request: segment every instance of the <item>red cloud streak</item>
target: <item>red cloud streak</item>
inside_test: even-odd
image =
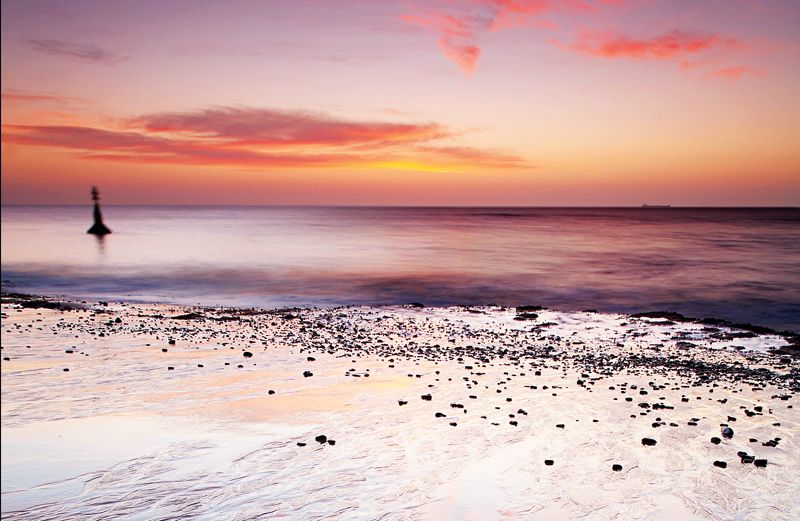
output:
[[[321,114],[248,108],[228,108],[224,107],[188,113],[164,113],[145,116],[132,121],[133,125],[141,127],[150,132],[171,132],[190,136],[232,140],[241,145],[306,145],[310,144],[327,145],[361,145],[381,143],[402,143],[437,139],[448,135],[447,131],[435,123],[413,124],[374,122],[357,122],[338,120]]]
[[[435,122],[422,124],[348,121],[317,114],[244,108],[217,108],[188,113],[169,113],[149,115],[129,121],[126,130],[79,126],[3,125],[2,142],[23,145],[53,147],[78,151],[80,157],[110,161],[239,167],[243,168],[374,167],[387,164],[399,164],[461,169],[480,167],[512,168],[525,166],[520,158],[502,153],[465,147],[436,146],[435,141],[454,134]]]
[[[599,32],[585,31],[580,34],[578,40],[569,46],[573,50],[594,56],[605,58],[620,58],[664,60],[683,57],[701,52],[716,46],[733,47],[740,45],[736,39],[726,38],[714,33],[699,33],[674,30],[668,33],[648,39],[639,39],[612,32]]]

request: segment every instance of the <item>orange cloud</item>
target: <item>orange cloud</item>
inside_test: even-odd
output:
[[[684,57],[708,50],[716,46],[734,47],[739,44],[737,40],[710,33],[698,33],[675,30],[668,33],[648,39],[638,39],[612,32],[605,32],[585,31],[580,34],[577,41],[568,47],[573,50],[590,55],[605,58],[623,58],[664,60]]]
[[[480,168],[519,168],[528,166],[518,157],[500,152],[464,147],[437,145],[436,141],[455,134],[437,123],[397,123],[348,121],[320,114],[245,108],[216,108],[187,113],[168,113],[148,115],[126,122],[125,129],[62,125],[3,125],[2,142],[21,145],[53,147],[77,151],[81,158],[122,162],[220,166],[242,168],[309,168],[316,167],[383,168],[429,171],[464,171]]]

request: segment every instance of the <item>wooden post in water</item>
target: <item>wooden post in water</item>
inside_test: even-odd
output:
[[[111,231],[103,222],[102,216],[99,205],[99,193],[96,186],[93,186],[91,191],[92,199],[94,203],[94,210],[93,212],[94,222],[90,229],[86,232],[98,236],[102,236],[113,233]]]

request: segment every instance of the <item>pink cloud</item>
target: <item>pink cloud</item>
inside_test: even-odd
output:
[[[462,169],[480,167],[517,168],[527,166],[519,157],[494,151],[441,145],[436,141],[455,134],[437,123],[420,123],[362,122],[338,119],[322,114],[243,108],[216,108],[193,112],[153,114],[128,121],[125,129],[67,125],[3,125],[2,142],[21,145],[52,147],[76,151],[81,158],[121,162],[216,166],[244,168],[373,167],[390,163]]]
[[[482,52],[478,42],[481,34],[490,31],[496,31],[532,23],[542,26],[551,26],[550,22],[542,17],[549,14],[559,12],[587,12],[595,10],[599,6],[618,6],[624,4],[623,0],[469,0],[438,3],[433,7],[415,9],[417,14],[401,16],[401,19],[407,23],[427,28],[438,35],[436,42],[443,55],[466,73],[472,73]]]

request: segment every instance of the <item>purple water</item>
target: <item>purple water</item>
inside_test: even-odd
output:
[[[366,208],[296,207],[105,207],[105,220],[114,233],[101,241],[84,233],[91,223],[91,207],[2,207],[2,281],[4,290],[95,298],[247,306],[374,304],[420,302],[430,305],[461,304],[537,304],[558,309],[592,309],[611,311],[671,310],[698,317],[709,316],[800,331],[800,209],[562,208]]]

